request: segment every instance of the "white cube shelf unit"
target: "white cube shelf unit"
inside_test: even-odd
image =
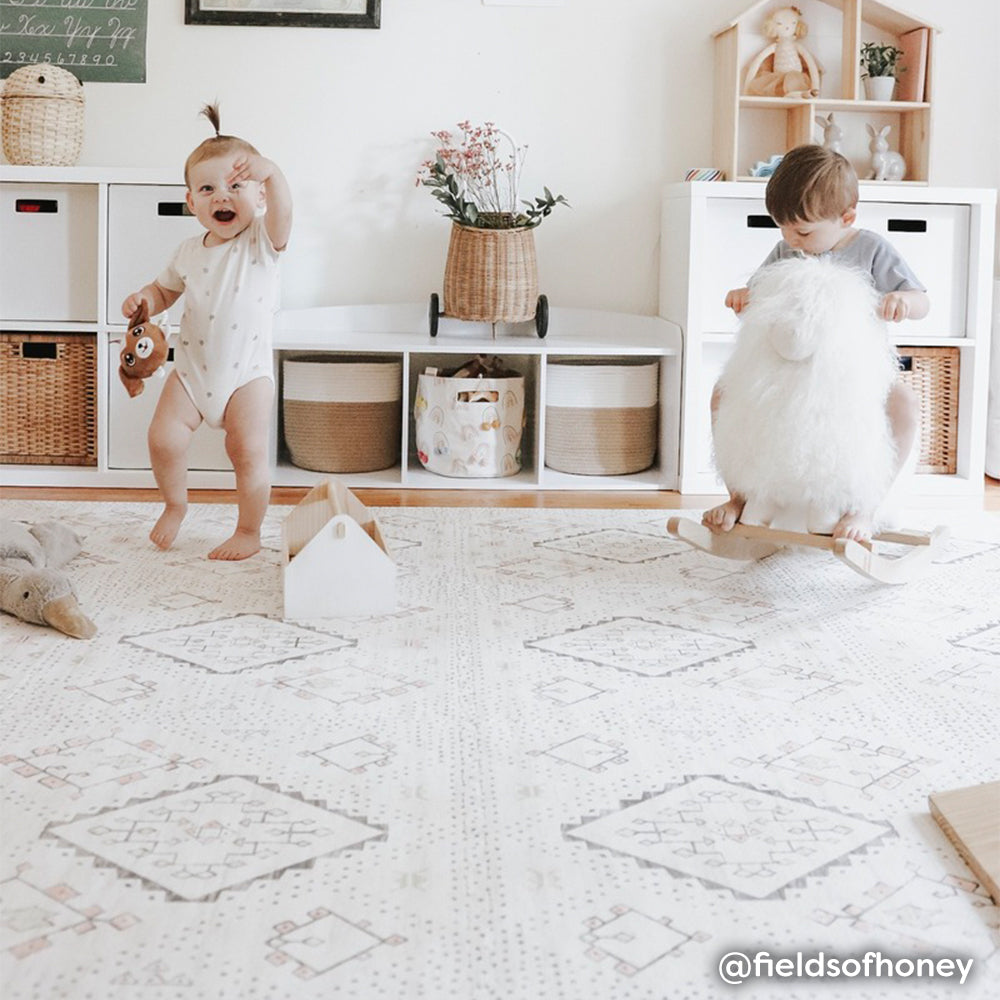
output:
[[[680,331],[676,325],[657,317],[552,307],[547,337],[539,340],[532,324],[505,325],[495,340],[489,324],[440,318],[438,336],[430,338],[426,304],[384,306],[328,307],[280,312],[274,337],[278,361],[303,355],[354,360],[360,357],[389,357],[403,361],[401,463],[393,469],[342,477],[355,486],[449,489],[562,490],[621,490],[672,489],[676,488],[681,376]],[[568,358],[589,359],[609,364],[639,360],[659,362],[659,422],[656,460],[647,471],[617,476],[574,475],[547,468],[544,455],[547,364]],[[416,455],[413,407],[418,376],[429,366],[441,369],[456,368],[477,354],[497,355],[525,377],[525,425],[521,444],[522,468],[518,474],[495,478],[465,478],[442,476],[424,469]],[[276,481],[289,485],[310,485],[318,475],[291,465],[279,425]]]
[[[273,484],[311,486],[325,475],[291,465],[281,426],[281,360],[303,354],[395,357],[403,362],[401,463],[380,472],[342,475],[353,486],[455,489],[672,489],[676,487],[680,421],[681,341],[678,326],[660,318],[553,307],[546,339],[537,338],[533,324],[503,327],[495,340],[489,325],[442,319],[437,338],[430,338],[426,304],[328,307],[285,311],[277,315],[274,338],[277,397],[272,422]],[[141,396],[130,399],[117,378],[119,340],[127,327],[119,306],[125,296],[158,275],[180,241],[200,231],[196,220],[187,214],[178,174],[161,170],[93,167],[47,168],[0,165],[0,210],[3,216],[3,238],[0,242],[0,333],[78,334],[96,341],[97,466],[26,464],[0,466],[0,482],[8,486],[70,486],[153,487],[146,446],[146,430],[163,382],[152,379]],[[649,471],[619,477],[568,475],[544,467],[546,361],[563,357],[659,361],[660,365],[658,455]],[[417,373],[427,365],[456,366],[478,353],[498,354],[527,377],[527,419],[523,441],[523,469],[518,475],[493,479],[458,479],[424,471],[415,455],[412,407]],[[201,426],[189,454],[191,488],[230,488],[235,484],[220,431]]]
[[[960,371],[955,474],[916,475],[913,490],[919,494],[972,495],[983,491],[996,192],[991,189],[938,188],[880,183],[861,183],[857,226],[879,232],[897,247],[927,288],[932,308],[925,319],[890,325],[890,333],[897,346],[958,348]],[[764,206],[764,186],[760,181],[682,183],[667,185],[663,192],[659,313],[682,327],[684,344],[679,490],[684,493],[718,493],[724,491],[712,464],[709,400],[712,388],[734,345],[739,320],[723,304],[727,290],[745,285],[780,237]]]

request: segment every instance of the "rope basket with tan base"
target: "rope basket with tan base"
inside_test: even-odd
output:
[[[918,396],[920,407],[920,448],[916,469],[916,473],[954,475],[957,470],[957,447],[960,353],[957,347],[911,347],[901,346],[897,349],[903,368],[899,376]]]
[[[381,470],[396,465],[401,455],[402,361],[357,361],[315,356],[284,360],[283,366],[282,409],[285,439],[294,465],[311,470],[336,473],[357,473]]]
[[[2,94],[2,141],[4,154],[12,165],[73,166],[79,157],[84,135],[84,95],[82,82],[71,72],[47,63],[38,63],[15,70],[5,81]]]
[[[547,366],[547,402],[545,414],[545,465],[562,472],[584,475],[624,475],[640,472],[651,466],[657,456],[659,363],[602,362],[596,359],[551,361]]]

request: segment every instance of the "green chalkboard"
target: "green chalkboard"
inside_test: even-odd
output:
[[[124,82],[144,82],[148,0],[0,0],[0,76],[5,77],[22,66],[42,62],[48,62],[66,68],[83,81]]]

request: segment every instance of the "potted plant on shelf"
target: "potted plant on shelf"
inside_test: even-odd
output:
[[[460,139],[445,130],[430,133],[439,143],[434,159],[424,163],[417,178],[445,208],[445,216],[453,220],[445,271],[443,312],[437,313],[437,295],[431,296],[431,334],[436,334],[438,314],[469,320],[519,322],[535,318],[539,336],[544,336],[547,323],[547,302],[538,293],[534,230],[558,204],[568,204],[565,198],[543,187],[544,195],[528,202],[519,198],[519,183],[527,149],[491,122],[476,126],[467,121],[459,122]]]
[[[862,78],[865,82],[867,99],[877,101],[892,101],[897,73],[904,70],[897,65],[900,57],[904,54],[902,50],[891,44],[865,42],[861,49],[860,64],[863,69]]]

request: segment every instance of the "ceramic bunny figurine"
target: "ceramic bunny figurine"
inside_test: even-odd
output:
[[[905,177],[906,169],[905,159],[898,153],[889,150],[887,137],[891,127],[887,125],[877,131],[870,123],[865,125],[871,137],[869,147],[872,154],[871,165],[873,170],[869,178],[878,181],[900,181]]]
[[[824,136],[822,145],[833,152],[843,153],[842,145],[843,137],[843,131],[839,125],[834,122],[834,115],[832,112],[825,118],[819,115],[815,116],[815,121],[823,130]]]

